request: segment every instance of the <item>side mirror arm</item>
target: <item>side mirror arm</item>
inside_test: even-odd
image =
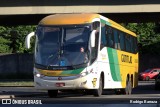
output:
[[[35,34],[35,32],[32,32],[26,36],[25,41],[25,46],[28,50],[30,47],[30,42],[31,36],[32,38]]]
[[[93,30],[91,33],[91,47],[95,47],[95,38],[96,30]]]

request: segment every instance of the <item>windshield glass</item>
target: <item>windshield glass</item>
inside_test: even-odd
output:
[[[151,69],[148,69],[143,72],[150,72]]]
[[[90,32],[90,27],[88,26],[72,26],[62,27],[44,26],[39,26],[37,29],[37,37],[36,46],[35,59],[35,63],[46,66],[70,66],[83,64],[88,62],[88,44]]]

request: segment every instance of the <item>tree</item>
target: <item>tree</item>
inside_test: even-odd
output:
[[[33,31],[35,31],[36,26],[7,26],[3,27],[5,26],[0,26],[0,53],[21,53],[28,52],[28,53],[32,52],[33,48],[33,46],[32,47],[30,50],[25,49],[24,42],[25,44],[25,38],[27,35],[28,34]],[[33,44],[33,40],[32,39],[32,44]]]
[[[35,31],[35,28],[37,27],[33,26],[17,26],[13,28],[12,26],[12,32],[9,33],[11,34],[13,38],[12,42],[14,42],[12,46],[12,48],[15,48],[16,52],[17,53],[32,52],[34,44],[30,50],[27,50],[25,47],[25,43],[24,45],[25,38],[30,32]],[[33,45],[33,41],[32,39],[32,43]],[[15,36],[17,37],[14,37]]]
[[[154,23],[127,23],[129,24],[125,24],[124,23],[125,27],[134,32],[138,35],[138,40],[140,44],[141,42],[143,46],[151,44],[156,42],[155,39],[156,37],[157,39],[155,29],[156,28],[156,24]]]
[[[142,52],[144,53],[148,52],[146,53],[155,53],[153,54],[157,53],[155,54],[159,53],[160,55],[159,49],[160,51],[160,46],[156,44],[160,43],[160,25],[156,23],[130,23],[126,24],[121,24],[130,30],[134,32],[138,35],[138,42],[142,44]]]
[[[11,51],[10,46],[9,48],[9,44],[12,42],[8,39],[9,37],[8,32],[8,28],[6,27],[0,26],[0,53],[10,53]]]

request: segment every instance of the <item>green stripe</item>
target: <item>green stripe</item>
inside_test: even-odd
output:
[[[61,73],[61,74],[65,75],[63,74],[79,74],[85,69],[83,68],[79,68],[81,69],[71,70],[66,70]]]
[[[101,18],[101,23],[106,24],[110,26],[111,26],[111,23],[102,19]]]
[[[120,71],[118,59],[117,51],[116,50],[111,48],[107,48],[109,61],[111,73],[112,77],[114,81],[121,81]]]

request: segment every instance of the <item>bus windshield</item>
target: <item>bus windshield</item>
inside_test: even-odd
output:
[[[36,45],[35,58],[35,63],[38,64],[46,66],[71,66],[83,64],[88,62],[88,44],[90,32],[90,27],[85,25],[83,26],[69,26],[65,27],[43,26],[39,26],[37,29],[36,35],[37,37]]]

